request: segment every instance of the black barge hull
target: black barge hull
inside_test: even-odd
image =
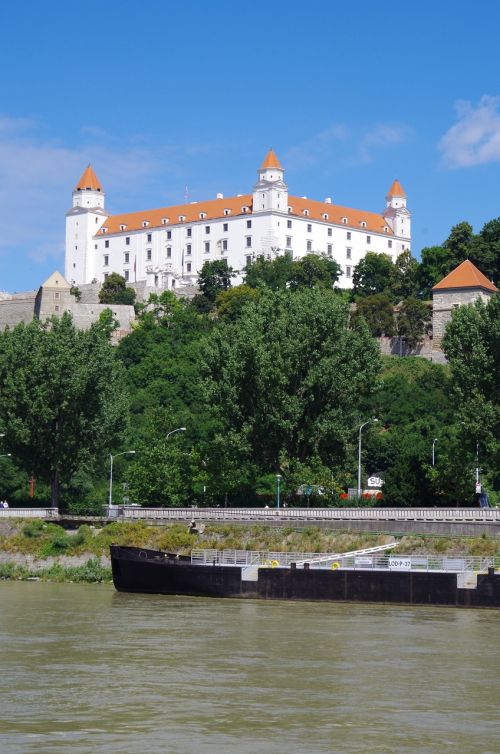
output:
[[[242,598],[386,603],[412,605],[500,608],[500,573],[478,574],[476,588],[458,588],[456,573],[431,572],[401,572],[378,570],[365,571],[342,569],[333,570],[292,568],[259,568],[257,581],[245,581],[242,577],[242,568],[237,566],[203,565],[192,564],[189,557],[177,556],[159,551],[112,545],[111,550],[113,581],[117,591],[158,594]]]

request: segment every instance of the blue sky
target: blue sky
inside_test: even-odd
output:
[[[3,3],[0,15],[0,290],[18,291],[36,287],[56,268],[63,269],[64,213],[71,205],[71,191],[87,163],[91,161],[106,190],[106,206],[110,214],[182,202],[187,183],[190,201],[251,191],[258,166],[271,145],[284,165],[290,193],[321,199],[331,195],[335,203],[373,211],[381,211],[387,190],[395,176],[404,184],[413,216],[413,248],[417,257],[422,247],[444,241],[452,225],[467,218],[478,231],[485,222],[500,215],[500,57],[497,34],[500,20],[500,4],[495,0],[383,4],[362,0],[350,4],[331,1],[238,3],[225,1],[95,0]]]

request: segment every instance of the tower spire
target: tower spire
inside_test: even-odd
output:
[[[75,187],[75,191],[79,191],[88,190],[94,191],[103,192],[103,188],[92,167],[90,162]]]

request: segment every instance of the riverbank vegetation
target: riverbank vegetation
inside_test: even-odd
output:
[[[137,325],[116,347],[111,346],[112,316],[105,317],[85,333],[76,332],[68,315],[48,325],[36,322],[0,334],[0,433],[0,496],[14,505],[28,503],[28,478],[34,479],[34,504],[53,502],[74,513],[101,513],[108,494],[110,452],[115,456],[113,501],[153,506],[274,505],[279,474],[282,503],[291,506],[346,505],[346,490],[357,486],[358,428],[372,417],[379,419],[363,429],[362,475],[384,478],[382,500],[362,500],[358,503],[404,506],[448,506],[472,504],[478,458],[482,483],[495,503],[500,487],[500,298],[455,311],[444,341],[449,367],[416,358],[381,357],[374,335],[381,297],[402,305],[400,321],[383,327],[415,339],[426,323],[421,305],[433,284],[467,256],[496,280],[500,245],[500,221],[496,220],[475,236],[467,223],[455,227],[444,245],[423,251],[420,265],[407,251],[394,262],[382,255],[367,255],[354,271],[354,289],[350,292],[334,289],[339,267],[332,260],[312,254],[299,261],[283,256],[258,260],[245,271],[245,285],[231,287],[232,271],[221,262],[203,265],[199,294],[191,301],[179,299],[169,290],[137,307]],[[365,315],[352,317],[353,299]]]

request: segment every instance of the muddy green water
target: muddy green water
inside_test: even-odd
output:
[[[310,754],[330,752],[337,754],[434,754],[496,754],[500,753],[499,613],[491,611],[201,599],[117,594],[111,586],[0,582],[0,754],[111,754]]]

